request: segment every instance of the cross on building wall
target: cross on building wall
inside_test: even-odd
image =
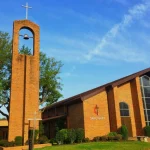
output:
[[[97,116],[98,114],[99,106],[98,108],[97,104],[94,108],[94,112]]]
[[[27,2],[26,5],[22,5],[22,7],[26,8],[26,19],[28,19],[28,9],[31,9],[33,7],[29,7]]]

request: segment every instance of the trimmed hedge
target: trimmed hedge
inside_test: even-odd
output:
[[[62,131],[61,133],[61,130],[57,132],[55,137],[56,141],[59,145],[64,143],[64,138],[65,140],[63,133]]]
[[[115,132],[111,132],[107,135],[110,136],[116,136],[118,134]]]
[[[101,140],[103,141],[107,141],[108,140],[108,136],[106,134],[105,136],[101,136]]]
[[[114,139],[119,141],[122,140],[122,135],[121,134],[117,134],[114,138]]]
[[[99,136],[97,136],[93,138],[93,141],[97,142],[101,140],[101,137]]]
[[[75,142],[76,138],[76,133],[75,129],[70,129],[66,130],[68,131],[68,142],[72,144]]]
[[[20,146],[22,145],[22,139],[23,141],[22,136],[16,136],[15,139],[15,145]]]
[[[56,141],[59,145],[62,144],[71,143],[71,144],[75,142],[76,141],[77,143],[81,143],[83,141],[84,137],[84,130],[81,128],[77,128],[79,129],[63,129],[57,132],[55,137]]]
[[[48,138],[46,137],[48,136],[43,135],[39,137],[38,142],[40,144],[45,144],[49,142]]]
[[[80,128],[79,128],[77,129],[76,130],[76,142],[78,143],[82,143],[82,142],[84,138],[84,129]]]
[[[11,147],[15,146],[15,142],[13,141],[9,142],[6,140],[1,140],[0,142],[0,146],[5,147]]]
[[[7,140],[0,140],[0,146],[5,147],[11,147],[18,146],[22,146],[22,137],[20,136],[16,136],[15,139],[15,141],[8,142]],[[44,135],[40,136],[36,141],[33,141],[37,144],[44,144],[49,142],[48,138],[45,136]]]
[[[101,136],[97,136],[93,138],[93,141],[97,142],[102,141],[112,141],[117,140],[118,141],[122,140],[122,135],[120,134],[115,133],[117,132],[111,132],[107,135]]]
[[[85,138],[84,137],[83,142],[87,143],[91,141],[90,140],[89,138]]]

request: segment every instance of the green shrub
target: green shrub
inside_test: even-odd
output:
[[[9,142],[6,140],[1,140],[0,142],[0,146],[5,147],[11,147],[15,146],[15,142],[13,141]]]
[[[53,145],[55,144],[53,143],[57,143],[55,138],[51,138],[49,142]]]
[[[122,136],[123,140],[128,140],[128,130],[126,126],[124,125],[122,125],[120,129],[120,132]]]
[[[76,139],[76,133],[75,129],[68,129],[68,142],[72,144],[73,144]]]
[[[115,140],[115,136],[108,136],[108,140],[111,141]]]
[[[115,136],[118,134],[115,132],[110,132],[108,135],[108,140],[112,141],[115,140]]]
[[[116,136],[118,134],[115,132],[111,132],[107,135],[110,136]]]
[[[76,141],[77,143],[81,143],[84,138],[84,129],[80,128],[76,129]]]
[[[38,141],[37,140],[39,136],[39,130],[35,130],[34,141]]]
[[[38,144],[36,143],[38,143],[39,134],[39,130],[35,130],[34,133],[34,143]],[[29,130],[28,137],[28,138],[32,139],[33,137],[33,130]]]
[[[22,145],[22,140],[23,140],[21,136],[16,136],[15,139],[15,145],[20,146]]]
[[[55,136],[56,141],[59,145],[63,144],[63,143],[65,139],[64,134],[63,136],[63,132],[58,131],[56,134],[56,138]]]
[[[87,143],[91,141],[90,140],[89,138],[85,138],[84,137],[83,142]]]
[[[15,142],[13,141],[9,142],[8,143],[8,147],[14,147],[15,146]]]
[[[150,126],[146,126],[144,129],[145,133],[146,136],[150,137]]]
[[[48,140],[47,136],[43,135],[39,137],[38,142],[39,144],[43,144],[48,143],[49,140]]]
[[[101,137],[102,142],[103,141],[107,141],[108,140],[108,136],[106,135],[102,136]]]
[[[68,138],[68,129],[62,129],[58,132],[61,132],[64,138],[63,144],[64,143],[66,143]]]
[[[44,127],[42,121],[40,121],[39,126],[39,135],[43,135],[44,133]]]
[[[0,146],[4,147],[5,143],[9,142],[6,140],[1,140],[0,142]]]
[[[122,135],[121,134],[117,134],[114,138],[114,140],[118,140],[118,141],[122,140]]]
[[[97,142],[100,141],[100,137],[98,136],[97,136],[93,138],[93,141]]]

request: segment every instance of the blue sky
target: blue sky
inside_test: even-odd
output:
[[[46,53],[50,57],[54,57],[58,60],[61,60],[64,65],[60,75],[62,79],[63,87],[62,93],[65,99],[66,98],[93,88],[141,70],[149,67],[150,61],[149,57],[150,53],[150,0],[74,0],[32,0],[28,0],[29,5],[33,7],[29,12],[29,20],[30,20],[40,25],[41,42],[40,46],[42,51]],[[8,32],[12,35],[12,29],[13,21],[23,19],[25,18],[25,9],[21,5],[25,5],[26,1],[24,0],[8,0],[6,1],[1,1],[0,10],[0,30]]]

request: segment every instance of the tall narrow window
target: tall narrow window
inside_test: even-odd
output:
[[[124,102],[120,102],[119,104],[120,108],[120,113],[121,117],[125,117],[129,116],[129,109],[128,105]]]
[[[150,124],[150,77],[146,75],[145,75],[141,77],[140,78],[141,88],[143,103],[144,111],[146,124],[149,126]]]

